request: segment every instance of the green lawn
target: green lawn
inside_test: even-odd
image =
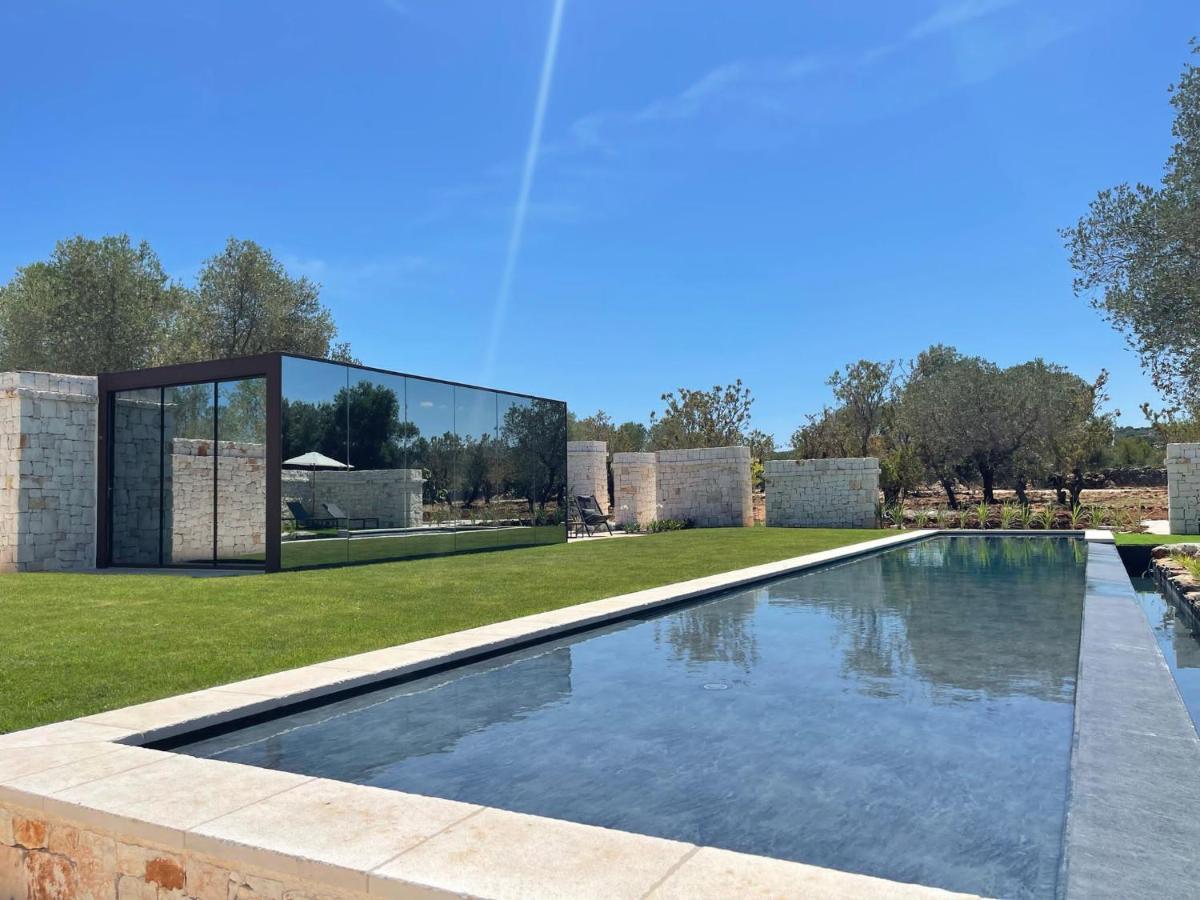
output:
[[[4,629],[0,696],[0,733],[19,729],[586,601],[885,536],[888,531],[748,528],[694,530],[607,541],[538,547],[336,569],[204,578],[181,575],[0,574],[0,619]]]
[[[1147,545],[1152,546],[1175,543],[1188,542],[1200,542],[1200,536],[1192,535],[1161,535],[1134,533],[1117,533],[1115,537],[1116,544],[1121,545],[1143,546]]]

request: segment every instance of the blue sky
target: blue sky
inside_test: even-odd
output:
[[[1090,377],[1106,366],[1123,423],[1140,424],[1139,402],[1156,399],[1132,352],[1071,289],[1072,274],[1056,228],[1073,223],[1098,189],[1126,180],[1156,181],[1171,143],[1168,92],[1200,27],[1200,6],[1181,0],[960,0],[862,3],[564,0],[552,70],[545,66],[555,0],[358,0],[354,2],[61,2],[6,3],[0,11],[0,274],[47,255],[58,237],[124,232],[152,242],[169,271],[186,281],[232,234],[268,245],[294,272],[315,278],[356,354],[369,364],[563,398],[581,415],[602,407],[619,419],[646,417],[664,390],[743,380],[755,391],[755,423],[785,441],[797,423],[827,400],[826,375],[854,358],[909,357],[935,341],[1010,364],[1039,354]],[[527,152],[542,83],[545,113],[535,159]],[[523,228],[514,243],[514,210],[531,169]]]

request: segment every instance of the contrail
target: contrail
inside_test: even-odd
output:
[[[509,302],[516,264],[520,250],[530,194],[536,168],[542,132],[555,63],[565,0],[554,0],[550,26],[543,60],[530,135],[526,151],[520,187],[515,207],[504,267],[494,307],[491,331],[485,361],[485,382],[491,377]]]

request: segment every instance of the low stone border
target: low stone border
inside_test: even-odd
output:
[[[964,896],[932,888],[475,805],[165,752],[140,745],[211,725],[524,644],[630,615],[923,539],[935,532],[913,531],[809,555],[619,596],[0,736],[0,897],[53,896],[219,900],[253,897],[326,900],[375,896],[402,898],[439,896],[691,898],[767,895],[818,897],[904,898]]]
[[[1190,571],[1174,559],[1175,556],[1184,555],[1192,557],[1200,557],[1200,544],[1196,543],[1165,544],[1151,550],[1150,571],[1160,588],[1171,592],[1176,598],[1193,612],[1200,615],[1200,581],[1192,575]]]

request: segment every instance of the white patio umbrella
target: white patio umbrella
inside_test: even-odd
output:
[[[284,461],[283,466],[288,467],[309,469],[312,473],[312,500],[313,514],[316,514],[316,499],[315,474],[318,469],[335,470],[348,470],[354,467],[315,451],[310,451]]]

